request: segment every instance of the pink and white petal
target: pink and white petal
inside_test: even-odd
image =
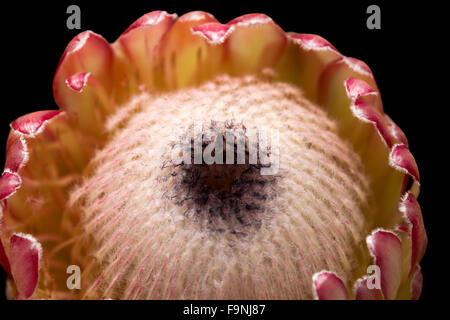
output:
[[[309,34],[303,34],[288,32],[287,34],[288,42],[278,65],[277,70],[282,80],[293,82],[302,88],[306,97],[312,101],[318,102],[318,83],[320,75],[325,67],[333,61],[343,56],[327,41],[320,36]]]
[[[393,201],[385,202],[383,194],[387,180],[386,176],[392,171],[387,164],[389,149],[388,145],[391,141],[388,128],[384,121],[384,117],[380,107],[375,106],[381,104],[381,98],[373,84],[361,78],[368,77],[365,73],[359,73],[350,67],[344,62],[346,58],[341,58],[330,63],[322,72],[319,82],[319,97],[320,105],[326,109],[330,116],[338,122],[340,134],[349,140],[362,159],[367,171],[370,176],[376,190],[375,195],[389,205],[389,209],[382,214],[390,215],[396,208],[400,194]],[[402,177],[395,177],[394,184],[403,183]]]
[[[420,179],[418,167],[416,162],[408,147],[402,144],[395,144],[392,149],[389,158],[389,162],[391,166],[399,170],[412,177],[416,182],[420,184]]]
[[[359,279],[355,282],[354,289],[355,299],[358,300],[382,300],[384,299],[383,294],[381,290],[376,288],[369,288],[368,282],[369,280],[367,276],[363,276],[365,277]]]
[[[323,270],[319,272],[314,274],[312,278],[313,284],[313,292],[316,299],[321,300],[347,300],[348,298],[347,289],[343,281],[333,272]]]
[[[377,91],[372,88],[369,84],[362,80],[355,78],[350,78],[345,81],[345,88],[347,92],[348,97],[353,100],[355,100],[361,96],[363,96],[371,94],[378,94]]]
[[[94,112],[99,110],[102,115],[107,115],[112,113],[115,107],[112,100],[110,98],[105,89],[95,77],[89,72],[80,72],[72,75],[66,79],[66,83],[67,87],[78,93],[79,103],[85,103],[92,104],[92,101],[95,100],[95,105],[96,109],[93,109]]]
[[[202,53],[206,55],[206,40],[193,33],[193,28],[206,23],[217,23],[217,21],[211,14],[200,11],[193,11],[181,16],[171,27],[161,41],[160,48],[160,62],[163,68],[164,83],[167,88],[172,89],[176,89],[191,84],[195,83],[198,72],[199,61]]]
[[[407,222],[403,221],[402,223],[395,228],[395,233],[399,238],[401,242],[402,246],[402,279],[398,294],[396,299],[404,299],[405,295],[409,289],[409,282],[411,266],[412,242],[410,234],[411,226]]]
[[[127,58],[130,63],[130,72],[134,73],[138,83],[143,84],[149,89],[155,86],[157,79],[157,75],[155,69],[157,66],[157,59],[156,50],[162,38],[170,28],[177,18],[177,14],[170,14],[164,11],[154,11],[146,14],[137,20],[120,36],[116,42],[120,45]]]
[[[386,300],[395,299],[402,280],[402,245],[400,239],[395,233],[386,230],[378,229],[373,232],[366,240],[369,251],[374,260],[375,264],[380,268],[381,276],[381,289]]]
[[[129,34],[133,31],[145,29],[153,29],[158,26],[163,25],[167,23],[172,24],[176,19],[178,14],[170,14],[165,11],[157,10],[143,15],[129,26],[121,35],[121,37]],[[125,39],[121,39],[121,41],[123,40]]]
[[[53,86],[56,102],[60,101],[59,90],[65,88],[64,82],[70,75],[81,72],[90,72],[108,88],[111,80],[110,75],[111,68],[113,61],[113,51],[109,43],[101,36],[91,31],[84,31],[73,38],[66,48],[59,62],[54,79]]]
[[[164,78],[168,87],[172,89],[192,85],[198,84],[205,80],[210,79],[216,75],[222,73],[226,70],[226,48],[224,42],[232,28],[232,27],[215,22],[207,22],[191,27],[191,34],[185,35],[183,48],[174,53],[172,63],[169,68],[165,68]],[[167,58],[167,51],[171,46],[168,45],[168,41],[163,41],[164,54]],[[171,35],[172,29],[169,33]]]
[[[278,64],[287,44],[287,37],[284,31],[269,17],[263,14],[248,14],[234,19],[226,24],[234,28],[226,40],[227,54],[230,66],[230,73],[233,75],[243,75],[243,74],[259,72],[266,68],[275,68]]]
[[[81,128],[93,135],[99,135],[98,123],[100,110],[96,110],[96,101],[95,96],[80,96],[79,92],[71,89],[67,84],[67,79],[78,73],[90,73],[97,79],[106,92],[110,92],[114,78],[114,53],[112,48],[108,42],[102,37],[90,31],[85,31],[76,36],[68,45],[61,58],[54,77],[53,84],[53,89],[55,101],[61,109],[66,110],[77,115]]]
[[[418,300],[420,297],[422,291],[423,283],[423,277],[420,266],[416,264],[415,268],[411,282],[411,298],[414,300]]]
[[[33,137],[44,129],[47,122],[60,114],[62,112],[59,110],[50,110],[46,111],[39,111],[25,115],[17,119],[11,123],[11,128],[15,131],[29,137]]]
[[[229,64],[227,50],[227,40],[234,31],[234,26],[215,22],[211,22],[209,23],[201,24],[192,28],[192,34],[198,38],[194,43],[197,47],[197,67],[193,76],[191,76],[191,83],[198,83],[206,79],[211,79],[216,75],[224,72],[229,69]]]
[[[405,134],[402,130],[389,116],[385,114],[385,118],[388,125],[390,129],[391,135],[391,136],[395,138],[395,143],[398,144],[403,144],[407,146],[408,146],[408,142],[407,138]]]
[[[422,214],[420,206],[415,197],[412,193],[408,192],[404,196],[401,201],[399,209],[403,214],[405,219],[411,225],[409,232],[411,238],[412,246],[410,269],[409,268],[408,273],[413,273],[416,264],[420,262],[425,252],[427,244],[427,236],[426,231],[424,225]]]
[[[67,87],[72,92],[71,103],[74,105],[80,106],[79,109],[84,108],[82,117],[86,117],[86,120],[80,124],[81,129],[88,135],[98,136],[102,136],[104,130],[102,124],[108,115],[112,113],[115,108],[115,104],[105,89],[95,77],[89,72],[80,72],[69,76],[65,81]],[[85,126],[90,123],[89,129]],[[69,112],[72,116],[74,114]]]
[[[358,98],[366,100],[375,108],[382,112],[382,107],[381,98],[371,71],[360,67],[354,67],[354,65],[365,64],[355,59],[343,57],[333,61],[324,67],[320,75],[318,82],[318,103],[327,110],[331,117],[337,119],[339,122],[340,129],[343,135],[350,138],[355,137],[353,115],[348,107]],[[364,89],[361,88],[364,81],[364,88],[367,92],[369,86],[371,88],[370,92],[356,94]]]
[[[389,164],[389,158],[390,150],[388,146],[392,141],[387,126],[383,120],[383,116],[370,102],[359,98],[351,103],[350,109],[353,117],[353,123],[347,127],[349,130],[343,130],[342,134],[347,137],[352,144],[355,150],[360,156],[366,171],[371,181],[371,186],[375,200],[378,204],[375,216],[375,225],[391,228],[395,227],[401,220],[401,216],[397,214],[398,206],[398,201],[403,193],[405,174],[393,168]]]
[[[357,97],[353,103],[351,109],[355,117],[359,119],[364,122],[372,123],[377,131],[381,139],[386,145],[389,149],[394,145],[395,139],[392,135],[390,126],[387,122],[383,112],[378,109],[374,107],[374,104],[363,97]]]
[[[11,172],[7,170],[5,170],[0,178],[0,201],[4,200],[10,197],[20,188],[22,181],[22,180],[18,174],[14,172]]]
[[[25,165],[28,160],[28,155],[26,143],[25,138],[21,135],[12,131],[8,139],[6,154],[6,160],[4,169],[12,172],[16,172]]]
[[[10,278],[12,277],[11,272],[10,264],[5,250],[2,242],[0,238],[0,266],[2,266],[5,271]]]
[[[83,150],[91,148],[87,142],[83,141],[84,146],[78,146],[83,139],[83,134],[77,126],[77,120],[69,116],[66,112],[59,110],[51,110],[49,111],[40,111],[22,116],[16,120],[11,125],[12,129],[8,138],[7,149],[7,159],[5,169],[18,172],[23,173],[21,169],[25,167],[29,168],[35,166],[37,159],[39,164],[45,164],[48,166],[57,161],[59,157],[45,159],[46,163],[41,161],[51,150],[62,152],[65,150],[70,151],[70,158],[75,160],[83,158],[83,164],[86,160],[86,154]],[[31,154],[36,154],[31,164],[26,161],[31,160]],[[61,148],[57,149],[55,144],[58,144]]]
[[[324,90],[333,85],[337,84],[342,83],[348,79],[352,78],[362,80],[368,84],[372,88],[376,91],[378,91],[378,88],[372,72],[365,62],[354,58],[349,57],[341,56],[341,58],[334,60],[326,66],[321,77],[321,87],[322,85]]]
[[[81,72],[73,75],[66,79],[66,83],[69,88],[75,91],[79,92],[83,92],[83,89],[86,85],[91,74],[90,72]]]
[[[192,32],[201,36],[205,38],[209,43],[214,44],[220,44],[224,42],[228,36],[234,29],[232,25],[218,23],[214,22],[210,22],[196,26],[192,28]]]
[[[11,274],[10,265],[8,257],[5,248],[3,244],[2,236],[4,236],[4,232],[3,232],[2,228],[4,225],[3,217],[3,213],[5,210],[4,201],[0,201],[0,265],[5,271],[10,278],[12,277]]]
[[[39,272],[39,263],[42,252],[41,244],[33,237],[27,234],[17,233],[19,234],[13,234],[10,239],[10,254],[11,272],[15,282],[19,295],[26,299],[32,296],[38,284]]]

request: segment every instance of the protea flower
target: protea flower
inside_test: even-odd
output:
[[[82,32],[69,43],[60,61],[53,82],[54,98],[60,110],[40,111],[21,117],[12,123],[7,143],[7,159],[0,182],[1,216],[0,262],[9,277],[7,289],[9,298],[28,299],[313,299],[417,299],[421,293],[422,277],[419,265],[427,243],[420,207],[416,199],[419,193],[419,172],[403,132],[384,112],[379,90],[369,67],[361,61],[344,56],[320,36],[285,32],[265,14],[248,14],[222,25],[209,13],[191,12],[179,17],[159,10],[145,15],[132,24],[112,45],[99,35],[90,31]],[[249,165],[224,164],[222,170],[209,170],[207,166],[191,167],[170,163],[169,155],[175,137],[172,133],[194,121],[225,127],[234,123],[246,128],[268,126],[279,131],[280,170],[274,177],[263,177]],[[78,266],[81,271],[81,289],[67,288],[68,266]],[[370,286],[369,266],[379,270],[379,287]]]

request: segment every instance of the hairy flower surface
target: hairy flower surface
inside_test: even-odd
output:
[[[422,286],[422,274],[419,265],[428,243],[418,200],[420,182],[418,169],[403,131],[384,113],[381,97],[371,71],[362,61],[344,56],[322,37],[308,34],[286,33],[265,14],[248,14],[221,25],[211,14],[197,11],[178,16],[155,10],[138,19],[112,44],[91,31],[82,32],[69,43],[60,61],[53,82],[54,98],[60,109],[29,114],[13,121],[7,143],[7,157],[0,183],[0,262],[8,275],[7,296],[16,299],[406,299],[419,299]],[[250,164],[252,144],[244,139],[245,161],[222,164],[173,162],[173,147],[192,132],[194,123],[202,123],[200,137],[207,138],[206,129],[221,132],[267,128],[278,131],[278,151],[273,140],[265,151],[268,156],[279,156],[279,168],[273,175],[263,175],[261,170],[267,167],[262,161]],[[80,267],[80,288],[70,287],[68,266]],[[205,153],[209,148],[204,141],[198,148]]]

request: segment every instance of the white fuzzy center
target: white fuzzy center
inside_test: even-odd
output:
[[[82,217],[81,231],[92,240],[89,255],[96,259],[85,267],[83,297],[146,299],[186,298],[221,299],[287,299],[312,298],[311,280],[314,273],[323,269],[334,271],[349,283],[360,275],[369,258],[365,246],[365,237],[368,233],[373,213],[368,181],[359,158],[349,145],[338,136],[336,124],[328,118],[325,112],[305,99],[300,90],[290,85],[259,77],[233,78],[223,76],[201,86],[155,97],[144,94],[134,100],[119,113],[110,119],[108,126],[113,136],[105,148],[97,153],[90,166],[92,174],[72,194],[73,210],[80,210]],[[260,185],[256,182],[258,175],[251,176],[249,191],[241,190],[239,214],[233,215],[233,195],[222,198],[212,191],[205,195],[182,184],[183,173],[181,168],[170,165],[170,146],[180,128],[186,128],[194,122],[210,123],[214,121],[222,123],[231,120],[249,127],[276,129],[279,133],[280,167],[277,177]],[[213,214],[231,200],[227,215]],[[205,203],[198,205],[195,197],[200,195]],[[258,206],[246,209],[252,203]]]

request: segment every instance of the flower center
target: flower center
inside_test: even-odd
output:
[[[84,183],[73,191],[71,202],[73,210],[81,212],[80,230],[92,240],[87,256],[92,259],[83,267],[83,297],[154,299],[178,298],[233,299],[285,299],[312,298],[312,275],[323,269],[336,271],[348,284],[361,275],[370,258],[365,247],[365,237],[369,233],[373,211],[368,179],[358,156],[338,134],[337,125],[329,119],[324,111],[304,98],[298,88],[265,76],[252,76],[237,78],[222,76],[203,85],[157,96],[142,94],[107,122],[112,137],[104,149],[96,154]],[[195,124],[201,124],[200,163],[176,162],[173,156],[174,145],[184,139],[192,152],[190,159],[195,160],[195,133],[190,135]],[[256,129],[258,139],[226,140],[226,132],[245,128],[245,135],[252,129]],[[270,143],[261,143],[262,129],[277,133],[278,140],[268,133]],[[224,162],[233,149],[232,163]],[[218,155],[223,155],[224,163],[217,163]],[[206,131],[221,133],[213,138]],[[254,163],[253,149],[259,149]],[[212,164],[204,155],[214,158]],[[239,149],[244,155],[238,160]]]

